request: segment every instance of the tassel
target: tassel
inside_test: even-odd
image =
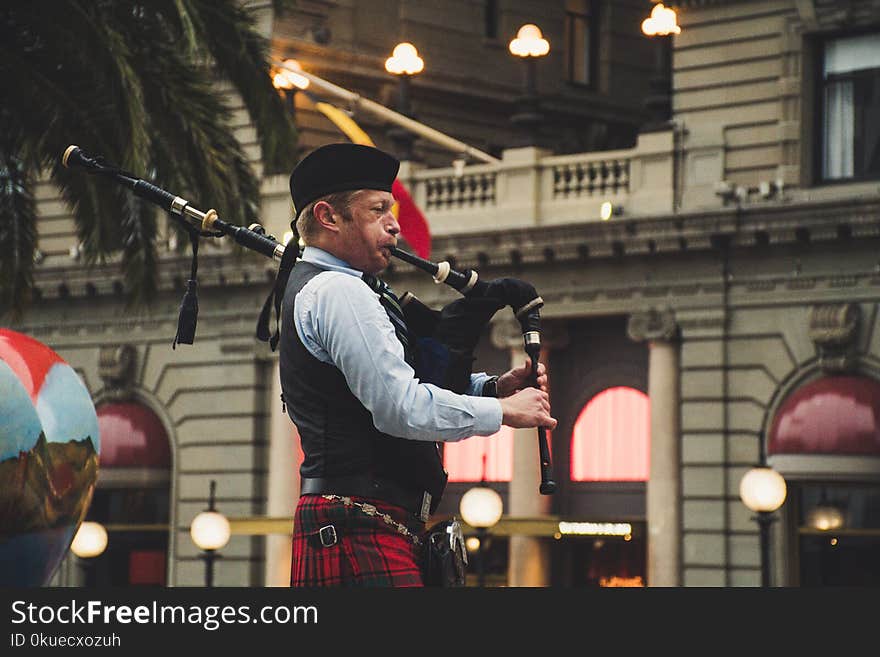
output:
[[[193,344],[196,329],[198,310],[197,287],[197,281],[190,278],[187,282],[187,288],[180,305],[179,318],[177,332],[172,345],[173,350],[179,342],[179,344]]]
[[[271,350],[275,351],[280,338],[281,307],[289,276],[296,263],[296,259],[300,254],[299,244],[295,236],[286,245],[275,281],[264,303],[259,316],[256,331],[256,336],[260,341],[269,342]],[[274,306],[274,331],[270,333],[270,317]]]
[[[189,232],[192,250],[191,275],[183,298],[180,305],[177,332],[172,344],[172,349],[175,349],[177,344],[193,344],[196,329],[198,310],[197,287],[198,245],[199,234],[197,230],[187,226]]]
[[[257,339],[264,342],[269,342],[271,335],[269,328],[270,317],[272,309],[272,304],[274,296],[274,285],[273,288],[269,293],[264,303],[259,316],[257,325],[256,334]]]

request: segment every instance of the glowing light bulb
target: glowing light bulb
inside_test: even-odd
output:
[[[671,34],[680,34],[681,30],[677,23],[677,17],[676,13],[673,9],[665,7],[662,3],[658,3],[654,7],[649,18],[645,19],[642,23],[642,29],[643,33],[649,36],[667,36]]]
[[[424,61],[418,54],[417,50],[413,44],[407,42],[403,42],[395,46],[391,56],[386,60],[385,65],[386,70],[390,73],[398,75],[403,74],[410,75],[414,75],[420,72],[424,69]]]
[[[509,49],[512,54],[522,57],[538,57],[543,56],[549,53],[549,41],[544,39],[540,29],[537,25],[531,24],[526,24],[519,29],[516,37],[509,44]]]

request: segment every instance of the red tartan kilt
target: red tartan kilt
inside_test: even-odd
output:
[[[422,587],[423,581],[420,566],[421,547],[414,544],[411,538],[400,533],[377,516],[368,516],[358,507],[346,506],[340,501],[325,500],[321,495],[307,495],[300,498],[294,518],[291,571],[291,587]],[[358,502],[369,502],[420,536],[425,529],[406,510],[380,501],[363,498],[351,498]],[[319,530],[329,524],[335,527],[338,540],[334,546],[322,546]]]

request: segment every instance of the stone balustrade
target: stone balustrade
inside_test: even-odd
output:
[[[556,156],[537,148],[521,148],[504,150],[500,163],[470,165],[462,168],[425,169],[412,162],[403,162],[400,177],[408,187],[415,201],[425,214],[434,236],[541,225],[554,225],[600,221],[600,206],[607,200],[622,210],[622,216],[634,217],[672,213],[673,209],[673,134],[669,131],[643,134],[633,149]]]

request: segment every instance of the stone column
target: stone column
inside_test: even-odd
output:
[[[271,391],[269,401],[269,441],[267,501],[266,512],[269,517],[292,517],[299,497],[300,481],[298,466],[299,440],[296,428],[286,413],[282,410],[279,362],[276,356],[271,362]],[[289,586],[292,534],[292,522],[288,534],[269,534],[266,539],[265,574],[264,578],[265,586]]]
[[[539,488],[541,479],[537,429],[514,429],[513,434],[513,471],[508,490],[508,502],[504,512],[505,516],[532,518],[548,515],[550,510],[551,496],[540,495]],[[510,537],[508,567],[508,584],[512,587],[541,587],[550,585],[550,563],[548,538],[515,535]],[[510,350],[512,368],[521,366],[528,358],[523,346],[523,340],[520,325],[511,318],[493,323],[491,337],[494,347]],[[562,340],[546,327],[542,327],[542,349],[539,361],[548,366],[547,351]]]
[[[652,311],[631,314],[627,330],[630,338],[638,341],[647,340],[649,344],[649,365],[648,392],[651,407],[650,472],[647,484],[646,514],[647,526],[647,585],[664,587],[680,585],[681,490],[680,481],[680,391],[678,328],[672,310]]]

